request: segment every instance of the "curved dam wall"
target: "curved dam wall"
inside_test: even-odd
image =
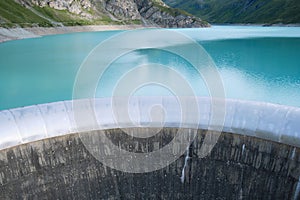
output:
[[[78,134],[73,134],[46,139],[5,149],[0,152],[0,199],[299,199],[299,186],[298,180],[300,175],[300,149],[295,147],[271,141],[248,136],[223,132],[214,148],[206,158],[199,158],[199,154],[204,138],[208,136],[213,137],[217,132],[198,129],[200,130],[190,130],[196,133],[196,138],[189,148],[188,153],[189,158],[186,162],[186,154],[179,157],[176,161],[165,167],[156,171],[145,173],[128,173],[112,169],[104,165],[92,156],[86,148]],[[128,137],[121,129],[106,130],[105,133],[97,131],[86,132],[84,135],[90,139],[96,138],[100,134],[106,134],[113,142],[123,146],[120,148],[141,153],[155,150],[167,144],[177,132],[177,128],[164,128],[150,140],[146,139]],[[146,128],[131,128],[140,133],[150,130]],[[121,159],[116,156],[111,159]]]
[[[175,97],[132,97],[128,99],[90,99],[59,102],[1,111],[0,116],[0,149],[0,199],[162,199],[300,199],[300,109],[296,108],[265,103],[230,100],[223,101],[225,113],[221,116],[223,124],[212,124],[212,118],[219,115],[212,112],[212,102],[207,98],[197,97],[196,101],[199,111],[184,113],[185,108],[191,105],[192,97],[185,97],[179,100]],[[179,127],[197,135],[189,147],[183,150],[183,154],[163,168],[145,173],[130,173],[108,167],[97,159],[83,141],[96,141],[104,134],[111,140],[114,145],[128,152],[143,153],[156,151],[171,143],[172,139],[177,135]],[[159,133],[149,138],[130,137],[125,130],[134,131],[138,137],[155,129],[163,126]],[[129,106],[121,112],[129,111],[130,118],[121,118],[115,110],[121,107],[115,105],[122,102]],[[151,114],[152,109],[157,105],[163,108],[163,117],[164,124],[159,124],[160,119]],[[123,164],[133,161],[110,153],[111,160],[123,159]],[[200,156],[203,148],[212,148],[211,152],[205,157]],[[92,148],[97,152],[108,144],[101,143]],[[173,151],[180,151],[180,145],[173,145]],[[93,111],[93,116],[85,116],[87,111]],[[198,114],[199,118],[196,123],[191,119]],[[184,121],[180,117],[185,115],[191,116]],[[219,137],[218,142],[214,143],[215,137]],[[108,146],[107,153],[111,150]]]
[[[179,98],[166,96],[158,96],[154,97],[144,97],[116,98],[88,99],[58,102],[0,111],[0,149],[8,148],[13,146],[38,140],[68,134],[94,130],[102,130],[118,128],[143,127],[175,127],[196,128],[235,133],[269,140],[295,146],[300,147],[300,108],[284,106],[267,103],[225,99],[221,101],[220,105],[223,113],[212,112],[213,103],[210,98],[202,97],[182,97],[179,102]],[[150,113],[152,108],[157,105],[163,108],[164,112],[157,115],[163,115],[153,119]],[[117,109],[124,113],[128,112],[130,117],[118,116]],[[195,102],[198,110],[185,109]],[[186,120],[182,120],[182,115],[191,116]],[[115,104],[127,105],[126,109]],[[220,120],[211,120],[214,118],[223,118]],[[197,116],[198,122],[192,119]],[[162,119],[165,124],[160,124]],[[218,108],[217,104],[214,108]]]

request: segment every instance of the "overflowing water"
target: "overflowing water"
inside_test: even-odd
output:
[[[181,182],[184,183],[185,177],[186,170],[185,172],[188,163],[189,157],[189,145],[186,150],[186,154],[184,162],[184,165],[182,171],[181,178]]]

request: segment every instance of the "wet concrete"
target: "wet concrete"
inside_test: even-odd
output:
[[[187,161],[184,176],[184,182],[181,181],[182,171],[187,155],[182,155],[173,163],[159,170],[146,173],[128,173],[109,168],[104,165],[92,156],[82,141],[88,139],[98,138],[104,132],[96,131],[84,134],[75,134],[42,140],[6,149],[0,151],[0,199],[297,199],[297,188],[300,172],[300,149],[295,147],[251,137],[228,133],[222,133],[217,143],[209,155],[204,158],[199,158],[200,150],[205,136],[213,137],[218,133],[204,130],[193,130],[198,134],[189,149],[189,157]],[[121,130],[117,129],[104,131],[113,143],[128,151],[141,153],[154,151],[168,144],[177,132],[176,128],[164,128],[160,133],[151,138],[145,139],[135,139],[127,135]],[[147,129],[133,129],[137,131],[147,131]]]

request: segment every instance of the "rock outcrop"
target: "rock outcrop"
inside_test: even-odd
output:
[[[172,8],[169,7],[160,0],[15,0],[19,3],[29,9],[35,14],[39,15],[40,17],[49,19],[54,20],[58,20],[50,17],[55,15],[42,16],[44,13],[39,10],[35,10],[36,6],[42,9],[51,8],[53,12],[58,11],[66,11],[66,15],[68,19],[59,18],[59,22],[70,21],[70,17],[76,24],[76,19],[91,21],[89,24],[94,24],[94,22],[101,21],[101,19],[105,19],[106,23],[119,23],[123,24],[130,23],[142,23],[145,25],[156,26],[168,28],[201,27],[206,27],[210,25],[208,23],[181,10]],[[50,24],[55,26],[55,22]],[[49,12],[49,9],[46,11]]]
[[[163,27],[173,28],[182,27],[180,28],[202,27],[208,26],[208,23],[205,22],[198,18],[183,12],[183,11],[176,9],[171,8],[169,7],[165,4],[159,1],[141,0],[135,0],[136,3],[140,14],[145,20],[153,24],[158,24]]]
[[[43,8],[48,6],[49,7],[58,10],[64,10],[69,12],[73,14],[80,15],[84,17],[93,18],[91,14],[89,14],[89,11],[94,8],[93,7],[92,2],[91,4],[90,0],[17,0],[23,5],[34,6],[38,6]]]
[[[141,16],[138,10],[136,3],[132,0],[126,0],[128,1],[120,0],[108,0],[105,5],[105,9],[111,13],[116,17],[120,19],[124,19],[139,20],[141,19]]]
[[[191,15],[180,10],[171,8],[159,0],[126,0],[128,1],[120,0],[109,0],[105,2],[105,9],[111,13],[116,17],[120,19],[135,20],[142,20],[146,24],[154,26],[156,25],[167,28],[175,28],[179,27],[183,28],[196,27],[204,27],[209,25],[200,19]]]

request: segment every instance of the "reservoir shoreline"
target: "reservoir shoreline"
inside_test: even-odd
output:
[[[19,27],[15,28],[6,28],[0,27],[0,43],[9,41],[13,40],[17,40],[29,38],[34,38],[49,35],[64,34],[80,32],[93,32],[102,31],[125,30],[129,30],[149,28],[162,28],[158,26],[136,25],[132,24],[130,25],[97,25],[77,26],[73,26],[51,27],[29,27],[23,28]],[[270,24],[272,25],[264,24],[212,24],[212,26],[245,26],[245,27],[249,26],[272,27],[300,27],[300,24]]]
[[[61,34],[73,33],[78,32],[92,32],[101,31],[122,30],[129,30],[147,28],[155,28],[142,25],[90,25],[88,26],[75,26],[53,27],[39,27],[17,28],[11,28],[9,29],[0,27],[0,43],[13,40],[17,40],[21,39],[32,38],[48,35]]]

